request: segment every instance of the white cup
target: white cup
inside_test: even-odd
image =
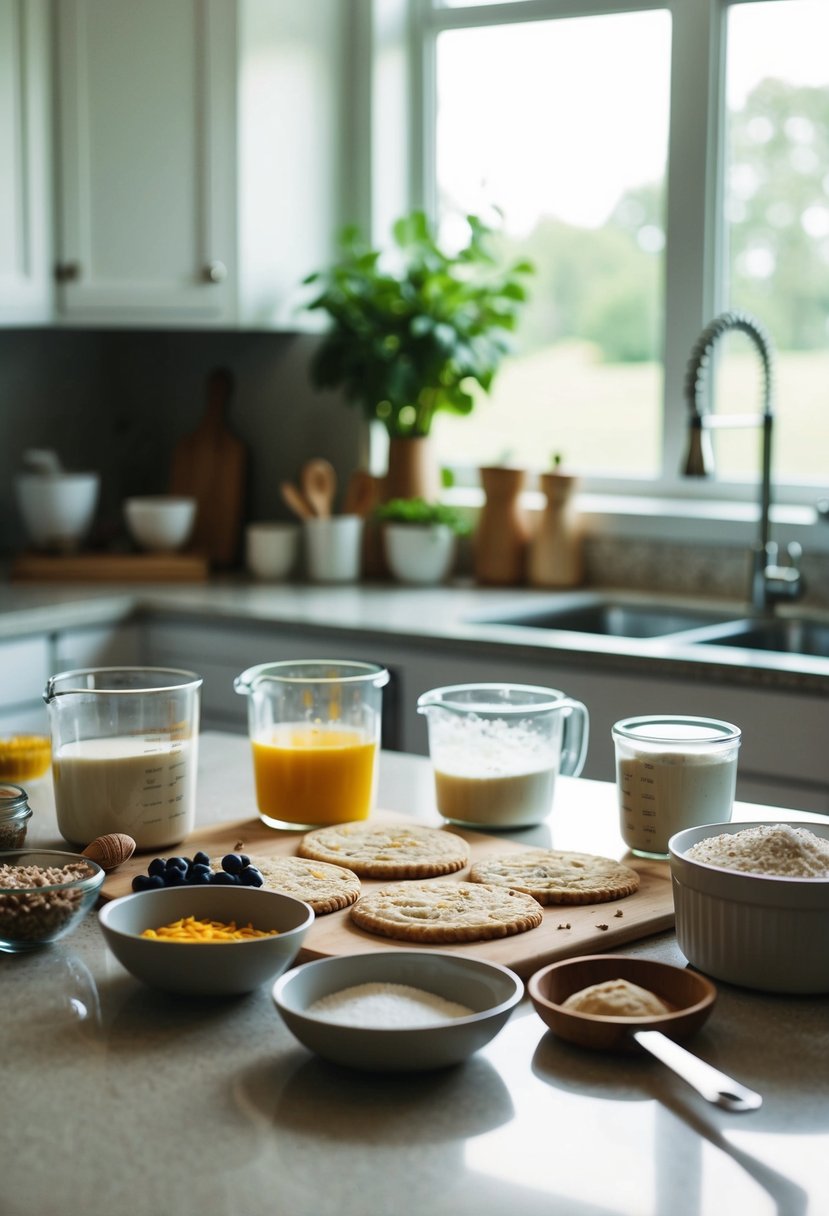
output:
[[[30,540],[36,549],[69,552],[76,550],[87,535],[92,523],[99,496],[100,478],[99,473],[61,473],[50,474],[25,472],[16,476],[15,485],[18,506]]]
[[[669,839],[680,830],[711,823],[728,823],[731,818],[735,789],[741,732],[737,726],[715,719],[674,715],[633,717],[616,723],[611,730],[615,748],[617,788],[622,838],[635,855],[667,858]]]
[[[362,553],[363,517],[354,515],[341,515],[325,518],[312,518],[303,521],[307,573],[310,580],[316,582],[354,582],[361,575]]]
[[[246,565],[249,571],[255,578],[273,581],[286,578],[294,568],[298,551],[299,531],[298,524],[273,522],[250,523],[245,530]]]

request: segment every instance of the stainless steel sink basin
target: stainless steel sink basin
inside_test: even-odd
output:
[[[572,631],[612,637],[631,638],[654,638],[730,622],[734,617],[704,610],[650,605],[623,604],[612,602],[600,602],[573,608],[560,610],[550,609],[518,612],[476,622],[482,624],[510,625],[542,629]]]
[[[829,624],[812,620],[779,619],[767,621],[746,620],[734,622],[734,630],[720,631],[718,636],[705,639],[707,644],[771,652],[829,658]]]

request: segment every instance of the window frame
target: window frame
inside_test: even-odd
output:
[[[584,476],[582,486],[587,493],[707,502],[751,503],[757,498],[757,480],[691,479],[680,476],[687,435],[687,407],[682,389],[689,355],[704,326],[727,307],[727,237],[724,216],[724,168],[727,109],[725,83],[728,9],[758,0],[515,0],[450,8],[435,0],[411,0],[408,28],[410,112],[408,199],[434,215],[437,208],[436,165],[436,50],[438,35],[447,30],[657,10],[668,11],[672,25],[669,141],[666,171],[666,238],[664,272],[665,308],[663,343],[663,429],[660,474],[653,478]],[[775,479],[775,501],[811,506],[826,493],[822,486],[786,483]],[[473,471],[458,469],[458,481],[470,483]]]

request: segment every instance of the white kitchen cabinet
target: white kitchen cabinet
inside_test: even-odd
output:
[[[742,731],[737,790],[738,799],[829,814],[829,759],[824,742],[829,735],[829,699],[773,688],[734,686],[706,679],[646,675],[597,669],[595,658],[583,668],[568,664],[556,665],[554,655],[547,661],[533,664],[487,655],[483,650],[478,657],[413,647],[410,656],[396,656],[405,676],[406,699],[400,707],[401,750],[423,754],[427,751],[425,720],[416,712],[417,697],[426,690],[448,684],[495,680],[555,687],[586,704],[590,717],[590,739],[584,777],[611,781],[616,778],[611,728],[618,719],[643,714],[680,714],[716,717],[738,725]]]
[[[202,727],[245,731],[246,703],[233,690],[233,678],[248,666],[272,660],[325,657],[373,661],[387,666],[393,679],[384,694],[384,745],[415,754],[428,754],[425,719],[417,713],[417,698],[428,689],[456,683],[502,681],[556,687],[586,704],[590,715],[590,739],[584,776],[613,782],[616,773],[610,727],[620,718],[647,713],[677,713],[716,717],[737,724],[742,731],[737,794],[739,799],[829,814],[829,759],[824,742],[829,735],[829,699],[772,688],[734,686],[700,679],[647,676],[626,672],[598,670],[594,659],[585,667],[556,663],[554,655],[542,663],[511,659],[501,651],[494,654],[483,647],[476,653],[422,640],[408,643],[374,634],[369,641],[342,631],[308,630],[271,624],[226,622],[206,624],[149,616],[144,625],[147,662],[190,668],[203,676]]]
[[[51,674],[88,667],[127,666],[141,665],[143,660],[143,644],[140,625],[132,623],[112,625],[93,626],[63,630],[51,636]]]
[[[52,304],[52,283],[50,271],[50,164],[49,63],[48,12],[45,0],[0,0],[0,325],[24,325],[49,320]]]
[[[236,5],[223,0],[65,0],[56,5],[58,196],[58,316],[65,322],[95,324],[227,325],[234,319],[236,275],[235,224],[235,136]]]
[[[283,0],[62,0],[54,6],[57,85],[57,201],[56,320],[66,324],[143,327],[304,328],[301,279],[330,258],[334,238],[343,221],[343,182],[352,159],[347,146],[351,112],[341,101],[353,60],[342,52],[348,41],[352,0],[315,0],[306,6]]]
[[[146,661],[157,665],[183,667],[202,676],[201,729],[220,729],[243,733],[247,728],[247,700],[234,691],[233,683],[236,676],[251,666],[272,661],[323,658],[376,662],[390,669],[390,681],[383,693],[383,746],[400,750],[400,707],[405,695],[404,674],[397,663],[395,643],[384,644],[381,637],[368,642],[345,635],[258,622],[205,624],[150,616],[144,621],[143,632]]]
[[[0,642],[0,731],[44,731],[47,727],[47,714],[42,695],[50,674],[51,650],[46,634]]]

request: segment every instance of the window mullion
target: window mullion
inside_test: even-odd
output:
[[[669,483],[678,477],[686,443],[686,411],[683,389],[687,361],[696,338],[717,311],[720,295],[718,268],[722,266],[723,232],[720,207],[723,134],[724,60],[724,9],[721,0],[677,0],[672,6],[673,34],[672,41],[671,112],[666,220],[667,230],[665,304],[663,479]]]

